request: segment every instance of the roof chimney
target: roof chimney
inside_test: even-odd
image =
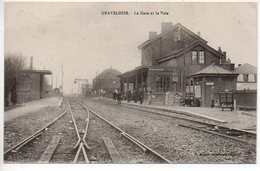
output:
[[[169,29],[173,27],[173,26],[172,22],[162,22],[161,25],[161,33],[165,32],[169,30],[171,30]]]
[[[218,47],[218,52],[222,53],[221,47]]]
[[[230,65],[231,61],[230,58],[228,58],[227,63],[229,63]]]
[[[149,40],[151,40],[157,36],[157,32],[154,32],[150,31],[149,34]]]
[[[224,62],[226,62],[226,52],[225,51],[223,52],[224,56]]]
[[[198,32],[197,34],[200,38],[201,36],[201,32]]]
[[[33,56],[31,56],[30,61],[30,68],[32,71],[33,67]]]

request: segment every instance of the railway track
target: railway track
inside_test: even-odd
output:
[[[68,110],[66,110],[66,111],[62,113],[62,114],[52,121],[46,125],[41,128],[41,129],[37,131],[33,134],[24,139],[15,145],[8,149],[4,152],[4,158],[5,160],[8,156],[9,155],[13,153],[16,153],[25,146],[33,141],[43,134],[45,131],[55,123],[62,117],[66,114]]]
[[[102,162],[109,163],[171,163],[171,161],[167,159],[149,147],[121,129],[101,116],[96,112],[92,109],[85,105],[79,102],[80,101],[71,100],[71,103],[78,104],[78,106],[82,108],[87,111],[88,115],[87,124],[90,130],[88,134],[84,134],[82,141],[83,142],[86,137],[86,141],[91,145],[84,145],[89,156],[95,156],[96,160],[96,163]],[[99,150],[104,149],[106,150]]]
[[[251,145],[256,145],[256,134],[252,132],[236,129],[226,127],[221,125],[221,123],[205,119],[206,118],[195,117],[187,115],[179,114],[175,113],[171,113],[164,111],[158,111],[140,107],[138,106],[133,106],[125,104],[121,104],[122,107],[139,111],[145,112],[149,114],[153,114],[158,116],[162,116],[168,118],[170,122],[179,126],[184,127],[188,129],[191,129],[204,132],[218,136],[219,136],[237,141],[238,141]],[[109,101],[100,101],[99,99],[100,102],[112,105],[118,106],[119,105]],[[154,117],[150,115],[146,116],[152,117]],[[163,119],[158,117],[157,117],[157,119]]]
[[[4,152],[5,161],[16,162],[16,159],[21,159],[29,153],[39,153],[39,149],[37,150],[37,145],[34,141],[41,141],[42,144],[45,144],[43,149],[40,150],[40,154],[31,156],[30,161],[38,163],[172,163],[170,161],[135,138],[108,121],[93,110],[79,102],[70,99],[66,99],[68,109],[54,120],[33,134],[12,147]],[[11,155],[15,155],[10,159],[6,158]],[[65,125],[66,129],[65,129],[60,125]]]
[[[33,148],[38,148],[34,141],[40,141],[44,144],[46,144],[40,154],[34,158],[30,159],[30,161],[41,163],[170,163],[172,162],[128,133],[127,133],[100,115],[93,109],[79,101],[77,101],[71,98],[72,99],[66,99],[67,105],[67,110],[60,115],[55,119],[42,128],[4,152],[5,161],[8,156],[13,155],[21,155],[24,153],[30,154],[34,152]],[[203,120],[180,116],[168,116],[166,112],[159,112],[145,109],[131,108],[131,110],[136,110],[143,111],[143,114],[154,119],[166,120],[173,124],[183,127],[231,139],[251,145],[255,145],[256,140],[256,135],[245,132],[223,128],[213,123]],[[15,157],[19,159],[23,157]],[[40,140],[36,140],[40,137]]]

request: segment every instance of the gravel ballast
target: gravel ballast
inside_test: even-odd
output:
[[[82,97],[82,102],[90,107],[100,115],[137,139],[174,163],[182,164],[191,163],[215,163],[219,164],[234,163],[256,163],[256,148],[255,146],[203,132],[178,126],[178,119],[173,120],[166,116],[161,116],[146,112],[122,107],[119,105],[113,105],[91,100]],[[55,135],[61,135],[61,140],[51,160],[51,163],[70,163],[73,161],[76,151],[73,147],[78,141],[70,113],[69,112],[44,131],[42,135],[20,149],[18,152],[12,153],[5,159],[5,163],[36,163],[39,159],[44,151]],[[112,163],[105,146],[103,138],[108,137],[112,140],[122,157],[122,163],[162,163],[151,155],[146,156],[140,152],[141,150],[115,131],[116,130],[102,120],[92,114],[91,115],[89,128],[86,140],[91,149],[87,151],[88,156],[91,160],[91,163]],[[56,118],[67,109],[64,102],[61,107],[47,107],[39,111],[30,113],[26,115],[4,123],[4,151],[31,135]],[[75,104],[71,106],[75,114],[75,119],[81,131],[85,128],[86,111]],[[78,159],[83,160],[82,156]],[[80,101],[80,98],[75,99]]]
[[[175,163],[220,163],[218,164],[227,163],[256,163],[256,150],[255,146],[232,140],[203,132],[181,127],[176,124],[172,124],[167,117],[153,115],[145,112],[128,109],[118,106],[106,104],[95,101],[96,102],[84,99],[83,102],[91,107],[101,115],[128,133],[129,133],[147,145]]]

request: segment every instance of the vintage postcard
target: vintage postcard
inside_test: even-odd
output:
[[[173,167],[177,164],[257,164],[256,142],[257,130],[257,98],[258,2],[252,2],[83,2],[4,2],[4,74],[3,161],[4,165],[17,164],[62,164],[66,165],[77,164],[95,165],[104,164],[158,164]]]

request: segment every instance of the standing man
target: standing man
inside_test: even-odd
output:
[[[139,90],[139,91],[140,104],[142,105],[144,96],[144,92],[142,88]]]
[[[118,104],[122,104],[121,103],[122,98],[121,100],[122,96],[122,95],[120,91],[118,91],[117,96]]]
[[[130,102],[131,98],[131,91],[129,89],[126,93],[127,102]]]
[[[134,103],[137,103],[138,93],[137,95],[137,90],[134,90],[133,93],[133,97]]]
[[[114,90],[113,95],[113,101],[116,101],[116,94],[117,96],[116,90]]]

